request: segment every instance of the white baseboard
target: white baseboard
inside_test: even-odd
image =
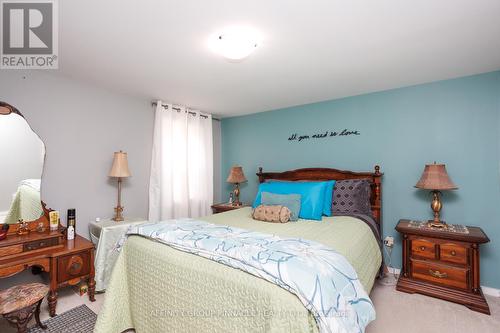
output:
[[[387,268],[389,272],[390,273],[398,275],[400,274],[400,269],[388,266],[387,267]]]
[[[485,286],[481,286],[481,288],[483,292],[483,294],[490,296],[496,297],[500,297],[500,289]],[[398,268],[390,267],[388,266],[387,268],[389,272],[390,273],[399,275],[400,273],[400,269]]]
[[[483,294],[495,297],[500,297],[500,289],[485,286],[481,286],[481,288],[483,292]]]

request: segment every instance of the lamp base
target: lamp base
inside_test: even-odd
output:
[[[239,200],[240,191],[239,187],[239,183],[234,183],[235,187],[233,191],[233,194],[234,200],[232,204],[234,206],[241,206],[241,202]]]
[[[124,221],[124,217],[123,217],[122,213],[124,209],[124,207],[122,206],[118,206],[114,208],[115,211],[115,215],[112,219],[112,220],[117,222]]]

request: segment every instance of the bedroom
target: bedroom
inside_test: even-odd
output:
[[[385,0],[374,5],[363,1],[268,1],[169,1],[105,1],[48,1],[52,11],[33,8],[42,17],[53,14],[51,53],[57,61],[37,69],[11,67],[21,52],[9,53],[7,39],[16,39],[15,18],[29,1],[1,1],[3,13],[11,12],[8,37],[2,37],[0,81],[1,192],[0,220],[10,227],[5,239],[0,240],[0,292],[38,282],[45,287],[29,292],[37,302],[22,305],[31,309],[28,327],[37,333],[36,308],[41,299],[40,320],[52,333],[82,325],[82,332],[119,332],[133,327],[138,332],[254,331],[327,331],[347,318],[340,309],[327,326],[314,309],[306,307],[293,289],[248,268],[222,263],[132,234],[119,252],[116,245],[130,225],[186,217],[282,237],[303,238],[339,252],[346,258],[373,306],[365,332],[496,332],[500,324],[500,247],[496,238],[500,236],[500,39],[500,4],[495,1],[424,1],[407,3]],[[299,200],[298,222],[270,223],[251,218],[258,191],[274,184],[278,189],[265,190],[292,219],[297,208],[288,201]],[[360,178],[369,197],[363,203],[371,224],[334,204],[343,180]],[[318,192],[301,193],[287,186],[311,187],[335,179],[337,187],[323,184],[325,207],[334,209],[311,217],[304,208]],[[37,192],[41,200],[34,200],[38,218],[15,216]],[[47,34],[37,30],[35,13],[24,33],[46,42]],[[0,332],[19,331],[4,315],[0,316]],[[59,212],[60,221],[51,237],[49,208]],[[435,219],[431,201],[445,227],[416,223]],[[30,232],[19,236],[19,217],[24,219]],[[68,222],[75,222],[75,240],[68,240]],[[52,240],[42,248],[32,248],[41,238]],[[15,119],[23,130],[13,130],[7,119]],[[303,168],[315,168],[310,172],[282,173]],[[243,206],[227,205],[230,195]],[[0,299],[0,310],[5,308],[8,297]],[[111,220],[119,211],[125,221]],[[29,165],[36,169],[17,177]],[[288,305],[283,315],[271,315]],[[272,201],[267,193],[260,201]],[[75,208],[76,218],[67,215]]]

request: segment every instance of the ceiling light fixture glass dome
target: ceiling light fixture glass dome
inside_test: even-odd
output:
[[[210,41],[209,45],[213,52],[221,55],[230,61],[234,61],[235,62],[240,61],[248,57],[257,47],[260,43],[261,39],[259,33],[254,29],[247,27],[229,27],[231,28],[226,28],[219,32],[214,34],[210,37]]]

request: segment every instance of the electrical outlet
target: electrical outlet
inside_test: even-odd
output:
[[[394,237],[390,236],[386,236],[383,242],[386,247],[392,248],[394,245]]]

